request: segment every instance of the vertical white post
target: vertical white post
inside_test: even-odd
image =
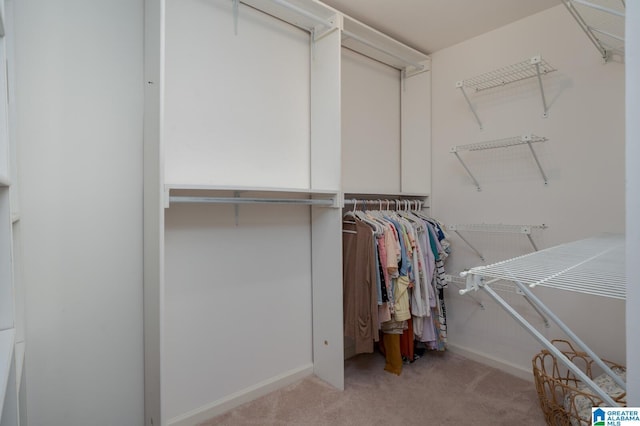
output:
[[[344,389],[344,362],[342,286],[342,253],[341,210],[336,208],[312,207],[312,298],[313,362],[315,375],[339,389]],[[336,29],[313,43],[314,50],[311,62],[311,188],[340,192],[341,182],[341,33]],[[338,27],[342,26],[341,22],[335,22]],[[336,16],[336,20],[340,20],[341,16]]]
[[[640,406],[640,334],[638,330],[640,319],[640,265],[637,260],[640,255],[640,191],[640,170],[637,166],[637,162],[640,157],[640,123],[638,119],[640,113],[640,40],[640,1],[628,1],[626,5],[625,51],[626,83],[626,245],[626,264],[627,286],[626,314],[627,364],[627,406]]]
[[[164,42],[164,0],[145,0],[144,77],[144,153],[143,158],[144,178],[144,223],[143,227],[144,241],[144,280],[143,284],[144,336],[144,374],[145,426],[162,426],[166,422],[162,414],[162,298],[164,282],[163,272],[164,220],[162,141],[163,82]]]

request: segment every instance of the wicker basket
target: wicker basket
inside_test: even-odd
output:
[[[603,405],[602,399],[598,396],[569,370],[548,350],[544,349],[532,359],[534,379],[540,405],[548,425],[559,426],[584,426],[591,425],[591,407]],[[626,406],[626,393],[616,385],[608,375],[602,374],[602,370],[586,353],[576,351],[567,340],[553,340],[552,343],[590,378],[602,388],[621,406]],[[625,367],[609,361],[603,360],[615,373],[625,378],[626,374]]]

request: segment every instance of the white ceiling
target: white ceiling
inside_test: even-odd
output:
[[[428,54],[500,27],[551,7],[561,5],[561,0],[322,0],[322,2],[418,50]]]

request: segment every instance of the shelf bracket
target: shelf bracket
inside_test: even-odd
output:
[[[607,51],[599,40],[593,33],[590,28],[579,13],[574,7],[571,0],[563,0],[562,2],[571,15],[578,24],[583,31],[591,42],[596,48],[605,62],[608,60],[609,53]]]
[[[459,284],[460,283],[464,284],[466,280],[459,278],[453,276],[448,274],[444,274],[444,280],[446,283],[450,283],[454,285],[459,291],[463,289],[462,288]],[[485,310],[485,308],[484,304],[473,296],[468,294],[468,298],[469,297],[478,304],[481,310]]]
[[[548,108],[545,97],[540,68],[541,58],[540,56],[535,56],[531,58],[530,63],[535,66],[536,70],[537,77],[540,89],[543,107],[543,117],[546,118],[548,117]]]
[[[522,137],[522,141],[527,143],[528,146],[536,163],[542,177],[545,185],[549,184],[548,183],[548,180],[546,175],[533,148],[532,145],[532,136],[530,135],[525,135]]]
[[[456,147],[452,147],[450,150],[451,153],[455,154],[455,155],[460,162],[467,173],[473,181],[477,189],[477,191],[481,191],[481,189],[480,185],[467,166],[459,155],[457,151]]]
[[[446,228],[449,230],[454,231],[463,242],[474,251],[474,252],[484,263],[485,259],[483,256],[468,240],[463,237],[457,229],[455,225],[450,225]]]
[[[460,89],[465,99],[468,104],[469,108],[473,114],[479,126],[480,130],[482,130],[483,126],[481,121],[478,116],[469,98],[464,89],[464,84],[462,80],[456,82],[456,87]]]

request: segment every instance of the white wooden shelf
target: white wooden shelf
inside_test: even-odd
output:
[[[232,204],[292,204],[311,205],[329,207],[342,207],[342,198],[340,192],[328,190],[315,190],[299,188],[265,187],[236,187],[224,186],[202,185],[165,184],[165,208],[174,203]]]
[[[541,77],[557,70],[538,55],[524,61],[497,69],[477,76],[456,82],[456,88],[460,89],[481,130],[483,125],[466,92],[465,89],[469,89],[474,92],[478,92],[507,85],[513,83],[531,78],[537,77],[541,95],[543,107],[543,117],[548,117],[548,109]]]
[[[475,151],[526,145],[528,146],[539,170],[545,185],[547,185],[548,181],[547,177],[532,146],[533,143],[544,142],[548,140],[547,138],[529,134],[530,135],[525,135],[506,138],[471,144],[454,146],[450,148],[450,152],[455,155],[460,162],[467,173],[473,181],[478,191],[482,191],[479,183],[458,153],[462,151]]]
[[[430,68],[430,61],[428,56],[399,42],[384,34],[348,16],[343,14],[342,46],[350,49],[383,63],[398,69],[405,70],[405,77],[419,72],[428,71]]]
[[[430,69],[430,60],[427,55],[403,44],[380,32],[320,2],[308,0],[236,0],[307,31],[311,33],[314,42],[338,28],[341,32],[341,42],[343,46],[371,58],[403,71],[406,77]]]
[[[0,174],[0,187],[9,187],[10,185],[10,181],[8,177]]]

